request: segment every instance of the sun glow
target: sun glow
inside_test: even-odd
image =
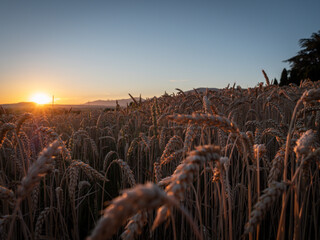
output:
[[[39,104],[45,104],[50,103],[51,99],[49,95],[42,93],[37,93],[33,95],[32,95],[30,99],[31,101],[36,103]]]

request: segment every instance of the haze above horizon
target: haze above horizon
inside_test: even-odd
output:
[[[57,104],[79,104],[100,99],[115,99],[128,98],[128,93],[145,98],[174,92],[176,88],[187,90],[200,87],[222,88],[235,82],[242,87],[252,87],[265,80],[260,70],[265,69],[270,79],[279,79],[282,69],[289,65],[282,61],[294,56],[299,50],[298,39],[310,37],[312,33],[319,30],[320,16],[320,1],[270,1],[264,2],[248,1],[83,1],[0,1],[0,81],[1,85],[0,104],[29,101],[35,93],[43,93],[50,96],[54,95]]]

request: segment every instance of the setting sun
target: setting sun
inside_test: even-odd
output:
[[[36,103],[39,104],[45,104],[50,103],[51,99],[49,95],[42,93],[37,93],[33,95],[32,95],[30,99],[31,101]]]

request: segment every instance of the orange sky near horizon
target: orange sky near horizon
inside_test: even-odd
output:
[[[33,96],[37,94],[43,94],[47,96],[51,99],[53,95],[54,97],[54,104],[71,105],[84,104],[88,102],[88,101],[103,100],[107,100],[126,99],[130,98],[128,94],[122,96],[111,98],[113,97],[107,97],[101,96],[99,97],[95,96],[97,95],[84,97],[81,94],[80,96],[76,94],[72,95],[64,96],[58,92],[55,94],[47,90],[31,90],[27,92],[22,90],[23,91],[14,90],[15,95],[10,94],[10,95],[0,97],[0,105],[3,104],[11,104],[23,102],[33,102]],[[50,104],[52,100],[49,101]]]
[[[102,100],[129,99],[128,93],[134,96],[139,96],[140,92],[126,92],[124,88],[123,91],[115,92],[106,90],[106,92],[103,87],[98,88],[94,87],[90,87],[90,84],[84,83],[89,85],[85,87],[81,84],[73,86],[69,85],[67,80],[51,75],[36,77],[21,76],[17,75],[15,77],[15,81],[11,81],[10,77],[7,77],[8,80],[5,85],[5,90],[0,95],[0,104],[9,104],[23,102],[32,102],[32,97],[38,93],[44,94],[50,97],[51,100],[53,95],[55,104],[61,104],[72,105],[83,104],[89,101]],[[144,98],[163,95],[164,91],[160,93],[157,89],[149,91],[152,95],[145,96],[141,93]]]

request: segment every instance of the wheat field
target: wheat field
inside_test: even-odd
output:
[[[167,94],[143,101],[137,100],[125,108],[118,106],[113,110],[97,110],[56,112],[49,108],[30,113],[10,113],[2,108],[0,114],[0,239],[207,239],[320,239],[320,183],[319,178],[320,156],[320,83],[306,80],[298,86],[293,84],[282,87],[262,83],[254,88],[228,87],[218,90],[184,92],[180,90],[175,94]]]

